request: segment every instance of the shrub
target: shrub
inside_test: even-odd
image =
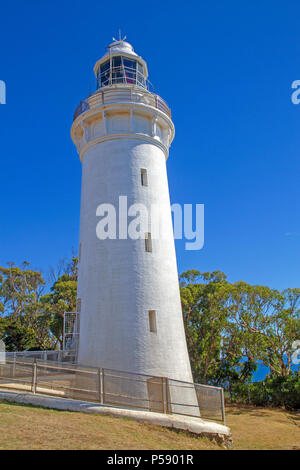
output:
[[[287,409],[300,409],[300,372],[295,372],[285,377],[282,376],[268,377],[263,381],[246,384],[240,383],[232,384],[229,390],[230,398],[232,402],[241,403],[248,403],[257,406],[273,406],[278,407],[283,406]]]

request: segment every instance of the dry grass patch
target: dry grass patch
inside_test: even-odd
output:
[[[136,421],[126,418],[118,418],[110,416],[44,409],[27,405],[14,404],[6,402],[0,402],[0,449],[92,449],[119,450],[123,449],[178,450],[216,450],[221,448],[207,439],[197,437],[183,431],[177,431]],[[300,449],[300,413],[294,413],[278,409],[271,409],[232,405],[227,408],[227,423],[233,433],[234,449]]]
[[[285,410],[268,408],[264,408],[249,406],[232,405],[227,408],[227,425],[231,428],[233,439],[235,449],[241,449],[290,450],[300,450],[300,412],[289,412]]]
[[[134,449],[179,449],[195,450],[200,449],[219,449],[220,447],[209,440],[190,435],[189,433],[176,431],[170,429],[139,422],[124,418],[118,418],[110,416],[44,409],[32,406],[0,402],[0,449],[103,449],[107,450]]]

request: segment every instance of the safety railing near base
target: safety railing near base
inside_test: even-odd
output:
[[[74,362],[76,357],[76,350],[65,350],[56,350],[34,351],[8,352],[4,353],[6,358],[9,361],[23,358],[26,359],[37,359],[45,361],[68,362]]]
[[[184,382],[164,377],[159,377],[101,368],[88,367],[68,362],[56,362],[52,360],[43,360],[36,357],[21,356],[16,353],[7,353],[5,359],[0,365],[0,388],[11,390],[18,390],[49,395],[59,397],[95,402],[105,405],[139,409],[162,413],[177,414],[225,422],[224,397],[222,388]]]

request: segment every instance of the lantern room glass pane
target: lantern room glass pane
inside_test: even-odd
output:
[[[145,87],[145,79],[144,75],[143,66],[139,63],[138,63],[137,80],[137,84],[141,86]]]
[[[124,74],[122,65],[122,61],[121,57],[113,57],[112,60],[112,84],[119,83],[123,83],[124,81]]]
[[[97,88],[115,84],[122,83],[135,84],[146,88],[146,83],[144,75],[143,66],[138,62],[122,56],[115,56],[108,60],[101,65],[97,75]]]
[[[136,72],[137,62],[135,61],[124,58],[123,59],[123,64],[126,82],[127,83],[136,84]]]
[[[98,73],[98,87],[105,86],[109,85],[110,71],[110,61],[108,60],[100,66],[100,70]]]

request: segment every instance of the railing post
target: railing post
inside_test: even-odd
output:
[[[161,392],[162,406],[162,410],[163,414],[165,412],[164,403],[164,381],[162,376],[161,381]]]
[[[168,390],[169,388],[168,383],[168,379],[166,376],[165,381],[165,405],[166,413],[169,413],[169,401]]]
[[[98,378],[99,396],[99,401],[102,406],[104,402],[104,396],[103,398],[104,392],[104,383],[103,381],[104,373],[102,368],[99,368],[98,371]]]
[[[16,373],[16,352],[14,352],[13,359],[14,357],[13,368],[13,378],[15,377]]]
[[[221,404],[222,414],[223,424],[226,425],[225,412],[225,405],[224,394],[224,390],[225,389],[221,388]]]
[[[167,395],[167,378],[163,377],[162,378],[162,397],[163,413],[167,413],[168,412]]]
[[[102,388],[101,392],[102,400],[101,404],[104,404],[105,402],[105,380],[104,382],[105,373],[103,367],[101,370],[101,382]]]
[[[32,391],[35,395],[36,392],[37,378],[37,367],[36,358],[34,358],[33,363],[33,369],[32,386]]]

